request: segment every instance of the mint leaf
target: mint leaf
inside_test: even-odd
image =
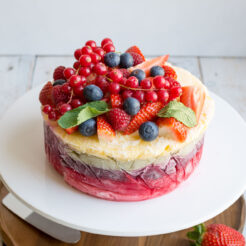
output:
[[[193,127],[197,125],[196,115],[195,115],[194,111],[190,108],[185,106],[183,103],[175,101],[171,101],[163,108],[158,112],[157,116],[165,118],[170,118],[172,117],[181,122],[188,127]]]
[[[104,101],[93,101],[95,102],[90,102],[83,105],[79,107],[69,111],[64,114],[58,121],[59,126],[66,129],[67,128],[73,127],[78,125],[84,122],[89,119],[93,118],[97,116],[105,113],[109,111],[107,103]]]

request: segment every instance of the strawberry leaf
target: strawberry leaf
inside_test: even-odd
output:
[[[90,102],[83,105],[79,107],[69,111],[64,114],[58,121],[59,126],[65,129],[73,127],[79,125],[89,119],[93,118],[97,116],[105,113],[109,111],[107,103],[104,101],[93,101],[95,102]]]
[[[167,105],[158,112],[157,116],[159,117],[166,118],[170,118],[172,117],[181,122],[186,126],[189,127],[193,127],[197,125],[196,115],[195,115],[194,111],[190,108],[185,106],[183,103],[175,101],[170,101]]]

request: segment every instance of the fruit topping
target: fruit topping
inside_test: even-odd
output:
[[[103,46],[103,50],[107,53],[111,52],[115,52],[115,48],[113,44],[109,43],[108,43]]]
[[[53,88],[52,93],[52,97],[55,104],[57,104],[61,102],[67,102],[69,100],[70,96],[71,93],[65,93],[63,89],[63,88],[65,85],[65,84],[63,85],[58,85],[54,87]]]
[[[94,40],[90,40],[85,43],[86,46],[90,46],[92,49],[97,47],[96,42]]]
[[[119,66],[122,68],[128,68],[133,66],[134,65],[134,61],[132,55],[129,53],[124,53],[120,55],[120,62]]]
[[[123,101],[121,95],[117,94],[111,94],[110,97],[111,107],[114,108],[121,108],[122,106]]]
[[[96,134],[97,130],[97,124],[95,119],[93,118],[90,119],[85,121],[78,126],[78,129],[80,133],[84,136],[91,136]]]
[[[157,125],[154,122],[148,121],[144,123],[139,127],[139,136],[145,141],[152,141],[157,138],[158,134],[159,134],[159,130]]]
[[[73,99],[71,102],[71,104],[72,108],[76,108],[82,105],[82,103],[80,99]]]
[[[144,91],[139,90],[135,90],[137,91],[134,91],[133,96],[135,98],[141,103],[143,103],[145,100],[145,95]]]
[[[108,89],[111,94],[118,94],[119,93],[121,88],[119,83],[113,82],[111,84],[110,82]]]
[[[64,77],[67,79],[68,79],[73,75],[76,73],[75,69],[71,68],[65,68],[63,72]]]
[[[142,58],[142,56],[137,53],[133,52],[128,52],[133,58],[133,66],[135,66],[145,61],[146,60]]]
[[[80,63],[82,67],[89,67],[91,65],[92,61],[91,55],[82,55],[79,60]]]
[[[109,38],[104,38],[101,42],[101,47],[102,47],[107,44],[109,43],[113,44],[112,40]]]
[[[169,94],[167,90],[159,90],[157,93],[158,96],[158,100],[164,104],[166,104],[168,102],[169,98]]]
[[[131,47],[126,50],[126,52],[131,53],[132,53],[132,52],[137,54],[141,56],[143,60],[144,61],[145,61],[145,57],[144,56],[139,48],[140,47],[134,46]]]
[[[100,141],[112,141],[115,136],[116,135],[114,130],[110,124],[109,124],[104,116],[98,116],[97,119],[97,134]]]
[[[108,119],[112,126],[114,130],[122,131],[126,130],[125,129],[128,125],[130,121],[131,117],[123,110],[118,108],[113,108],[108,114]]]
[[[101,89],[97,86],[92,84],[93,85],[89,85],[84,88],[83,93],[84,96],[87,101],[98,101],[102,99],[103,97],[103,93]]]
[[[131,115],[131,116],[135,115],[139,112],[140,108],[140,103],[136,98],[132,97],[128,97],[127,100],[126,98],[123,104],[123,108],[127,114]]]
[[[53,105],[53,100],[52,96],[53,86],[51,82],[47,82],[43,87],[39,95],[39,100],[42,105],[47,105],[45,104]]]
[[[158,112],[162,107],[162,103],[160,102],[153,102],[151,103],[147,103],[144,105],[142,107],[136,115],[134,116],[133,117],[131,121],[127,127],[124,132],[124,134],[128,135],[133,133],[134,132],[139,128],[141,124],[145,123],[145,122],[153,120]]]
[[[94,72],[98,75],[103,75],[107,74],[108,70],[106,65],[105,64],[100,62],[101,63],[97,63],[93,68],[93,72]]]
[[[131,76],[135,76],[138,80],[139,84],[143,79],[145,79],[146,76],[144,71],[141,69],[136,69],[132,71],[130,75]]]
[[[140,86],[144,89],[150,89],[152,86],[152,80],[148,78],[145,78],[147,79],[143,79],[140,83]]]
[[[114,69],[108,74],[110,75],[108,75],[110,79],[114,82],[118,82],[117,83],[121,81],[123,77],[123,73],[118,69]]]
[[[165,88],[166,81],[165,80],[163,76],[160,75],[156,76],[153,80],[153,82],[155,86],[155,88],[160,89]]]
[[[89,46],[84,46],[83,48],[82,46],[81,53],[84,55],[88,55],[92,54],[93,51],[91,47]]]
[[[104,55],[104,62],[107,66],[111,67],[115,67],[119,65],[120,63],[120,55],[114,52],[110,52]]]
[[[122,72],[124,78],[128,78],[130,76],[130,72],[126,69],[122,68],[118,69]]]
[[[139,85],[138,78],[134,76],[130,76],[127,80],[126,82],[126,86],[130,88],[137,88]]]
[[[163,68],[161,66],[155,65],[157,66],[153,66],[150,70],[150,76],[153,77],[160,75],[160,76],[164,76],[165,72]]]
[[[82,50],[80,49],[76,49],[74,53],[74,56],[76,60],[80,60],[79,59],[82,54]]]
[[[63,72],[65,68],[64,66],[60,66],[58,67],[54,70],[53,77],[54,80],[62,79],[66,79],[65,78],[63,74]]]
[[[148,102],[156,102],[158,100],[158,96],[156,92],[154,91],[147,91],[145,94],[145,100]]]
[[[51,113],[52,107],[48,104],[46,105],[42,108],[42,111],[46,114],[48,114],[50,111]]]
[[[162,68],[164,69],[165,73],[165,77],[169,77],[175,79],[176,80],[177,79],[177,75],[175,71],[172,67],[165,65],[163,65]]]
[[[106,93],[108,90],[109,84],[106,78],[107,77],[101,76],[99,76],[97,77],[95,82],[98,87],[104,92],[102,93]]]

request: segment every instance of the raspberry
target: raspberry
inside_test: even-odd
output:
[[[59,104],[57,103],[64,101],[62,102],[67,102],[69,99],[70,95],[66,93],[63,92],[62,85],[58,85],[54,87],[53,86],[52,96],[55,103],[55,104]]]
[[[116,130],[123,131],[128,125],[130,121],[131,117],[123,110],[118,108],[113,108],[108,114],[108,118],[114,130]]]
[[[131,52],[127,52],[130,53],[132,55],[134,62],[133,66],[135,66],[145,61],[141,56],[142,55],[137,54],[139,53]]]
[[[63,76],[63,72],[65,68],[64,66],[58,66],[54,71],[53,75],[53,79],[56,80],[61,79],[65,79],[64,74]]]
[[[145,61],[145,57],[144,56],[139,48],[140,47],[134,46],[131,47],[126,50],[126,52],[131,53],[135,53],[141,56],[142,60]]]
[[[42,105],[47,105],[45,104],[53,105],[52,94],[53,88],[56,88],[54,87],[53,87],[51,82],[47,82],[42,89],[39,95],[39,100]]]
[[[130,76],[130,72],[126,69],[123,68],[119,69],[122,73],[124,78],[128,78]]]

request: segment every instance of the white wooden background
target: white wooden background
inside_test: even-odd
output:
[[[211,91],[215,92],[231,104],[242,116],[246,121],[246,81],[245,77],[246,73],[246,57],[234,58],[216,57],[212,58],[204,57],[190,57],[171,57],[170,62],[187,69],[200,78]],[[2,115],[13,102],[27,91],[42,83],[44,83],[52,78],[52,74],[55,67],[59,65],[72,66],[74,58],[71,56],[30,56],[26,55],[20,56],[0,56],[0,115]],[[244,234],[246,237],[246,230],[244,230]]]

